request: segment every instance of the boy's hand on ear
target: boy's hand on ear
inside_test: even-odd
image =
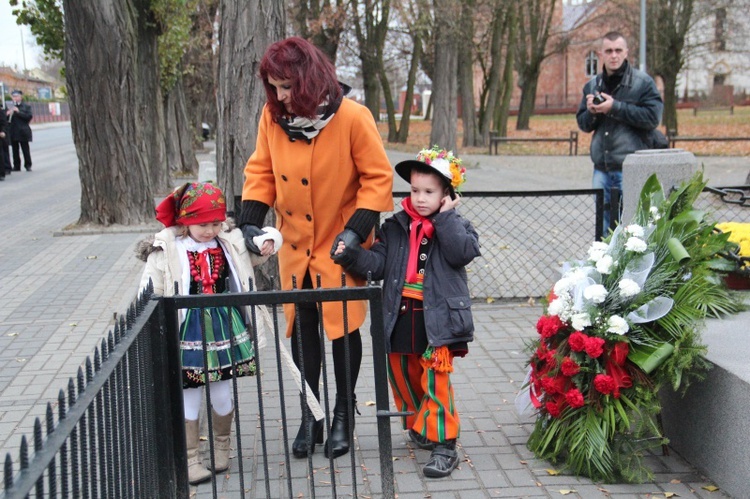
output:
[[[441,201],[440,212],[444,212],[456,208],[460,203],[460,198],[457,193],[455,199],[453,199],[449,196],[445,196]]]

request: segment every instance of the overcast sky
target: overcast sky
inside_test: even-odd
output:
[[[27,26],[20,26],[16,24],[16,18],[11,14],[12,9],[9,0],[0,0],[0,65],[14,67],[20,70],[24,70],[24,51],[25,53],[25,68],[30,70],[38,67],[43,58],[41,52]]]

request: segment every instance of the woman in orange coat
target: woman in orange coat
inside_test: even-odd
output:
[[[260,253],[251,239],[260,233],[267,210],[273,205],[277,216],[277,226],[286,242],[278,254],[282,290],[292,289],[292,277],[296,276],[297,288],[312,288],[318,274],[324,287],[340,287],[342,267],[333,262],[332,254],[338,242],[369,247],[380,212],[392,210],[392,171],[373,117],[368,109],[344,97],[349,88],[337,82],[334,66],[322,52],[304,39],[293,37],[271,44],[260,63],[260,76],[267,92],[267,101],[260,120],[256,148],[246,165],[240,222],[249,250]],[[347,309],[350,353],[351,391],[347,389],[343,310],[340,303],[323,303],[322,321],[327,337],[331,341],[337,392],[331,430],[324,451],[336,457],[348,453],[350,428],[356,403],[354,391],[362,358],[362,347],[359,329],[366,316],[365,302],[350,302]],[[299,305],[299,331],[296,327],[294,305],[286,305],[287,336],[292,338],[292,352],[315,396],[319,399],[321,360],[317,304]],[[315,422],[308,412],[293,443],[293,455],[301,458],[323,440],[323,421]],[[363,285],[363,280],[347,274],[348,286]],[[313,439],[310,448],[306,438]]]

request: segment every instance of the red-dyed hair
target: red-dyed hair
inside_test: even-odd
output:
[[[280,80],[292,80],[291,96],[292,107],[296,115],[309,118],[316,117],[319,105],[326,100],[332,102],[341,98],[342,91],[337,79],[334,66],[323,52],[305,39],[298,37],[291,37],[270,45],[261,60],[259,72],[267,94],[267,102],[272,115],[277,118],[287,114],[284,105],[278,101],[275,88],[268,83],[269,77]]]

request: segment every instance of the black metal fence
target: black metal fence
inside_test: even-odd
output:
[[[83,498],[114,497],[175,497],[175,474],[164,474],[164,470],[174,469],[173,445],[170,439],[174,406],[162,402],[169,399],[167,388],[154,366],[159,365],[164,349],[159,323],[157,302],[150,302],[147,293],[137,299],[128,312],[95,350],[93,360],[89,357],[78,371],[76,380],[70,379],[66,390],[60,390],[56,411],[48,403],[45,421],[36,420],[31,445],[26,437],[22,437],[17,470],[10,454],[6,455],[4,470],[4,498],[42,497]]]
[[[29,497],[98,498],[191,497],[187,473],[187,454],[183,408],[178,309],[225,306],[250,307],[253,326],[249,326],[258,353],[257,314],[261,307],[270,307],[272,320],[268,347],[256,356],[255,397],[248,378],[233,378],[235,458],[227,475],[230,483],[215,474],[210,484],[213,498],[230,491],[232,497],[326,497],[371,495],[373,487],[384,497],[394,497],[390,418],[401,415],[390,411],[380,286],[363,287],[168,297],[149,301],[150,293],[146,290],[101,346],[78,374],[77,383],[70,379],[67,393],[60,392],[57,421],[49,404],[43,433],[41,420],[35,423],[33,456],[23,436],[17,466],[9,453],[5,459],[3,499]],[[350,455],[335,460],[331,455],[326,471],[320,470],[320,456],[311,453],[305,461],[290,461],[290,428],[297,428],[302,417],[299,394],[282,354],[283,344],[278,310],[281,303],[315,303],[320,312],[323,302],[341,302],[345,313],[348,301],[367,300],[370,310],[368,329],[371,333],[380,482],[377,486],[363,477],[365,466],[358,461],[352,434]],[[331,428],[327,364],[324,360],[322,398],[326,428]],[[207,411],[207,462],[214,463],[211,411]],[[326,341],[321,341],[322,358],[326,359]],[[206,403],[210,405],[210,390],[206,389]],[[319,323],[318,330],[323,340],[324,330]],[[307,386],[302,372],[302,387]]]

